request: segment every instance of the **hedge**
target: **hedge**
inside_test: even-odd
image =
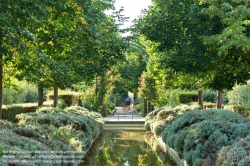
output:
[[[18,106],[15,105],[11,106],[5,107],[2,109],[2,113],[3,119],[8,120],[12,122],[17,122],[17,119],[15,119],[16,115],[19,114],[24,113],[35,112],[38,106]]]
[[[81,104],[80,95],[78,94],[59,94],[58,97],[58,99],[61,99],[66,103],[67,107],[74,106],[80,106]],[[49,95],[49,100],[53,100],[54,99],[54,95]]]
[[[198,95],[196,94],[180,94],[179,97],[180,104],[181,103],[185,104],[198,101]]]

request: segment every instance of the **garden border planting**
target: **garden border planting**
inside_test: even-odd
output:
[[[87,154],[93,143],[103,129],[104,122],[102,116],[95,112],[91,112],[82,107],[76,106],[72,107],[69,107],[65,109],[51,108],[41,108],[35,112],[23,114],[18,114],[16,117],[19,123],[13,123],[6,120],[1,120],[0,125],[3,130],[0,131],[1,138],[0,143],[0,162],[8,165],[8,163],[17,163],[20,165],[28,165],[26,164],[34,165],[41,162],[45,165],[48,165],[52,163],[55,165],[65,165],[74,163],[75,164],[83,162],[84,156]]]
[[[197,166],[204,165],[219,165],[228,166],[234,164],[242,166],[246,166],[246,163],[249,163],[250,141],[249,137],[250,119],[238,115],[234,112],[229,110],[215,109],[197,110],[186,105],[182,105],[174,108],[168,107],[162,107],[151,112],[145,119],[145,129],[152,132],[159,143],[161,138],[166,145],[162,144],[164,151],[166,146],[174,158],[178,155],[180,161],[182,159],[186,161],[188,165]]]

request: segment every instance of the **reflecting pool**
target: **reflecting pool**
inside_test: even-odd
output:
[[[152,134],[147,133],[143,132],[103,132],[97,140],[96,140],[87,156],[85,157],[84,162],[80,166],[176,166],[173,160],[166,154],[162,150],[158,144],[152,144],[153,138]]]

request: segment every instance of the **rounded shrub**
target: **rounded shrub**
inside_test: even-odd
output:
[[[236,105],[250,105],[250,85],[248,84],[246,85],[238,85],[234,86],[232,90],[230,91],[228,91],[227,95],[229,102],[229,104]]]
[[[250,124],[250,120],[246,118],[239,116],[234,112],[227,110],[222,110],[213,109],[209,110],[191,110],[177,117],[169,124],[165,128],[162,133],[162,137],[164,142],[177,151],[178,155],[186,160],[190,165],[197,166],[204,164],[215,165],[217,158],[217,152],[223,148],[223,147],[231,145],[241,139],[246,137],[249,133]]]

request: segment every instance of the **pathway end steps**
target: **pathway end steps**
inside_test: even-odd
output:
[[[128,109],[123,109],[123,107],[116,107],[116,111],[113,114],[106,117],[104,117],[105,124],[104,126],[104,130],[113,130],[132,131],[145,131],[144,126],[145,118],[143,117],[134,110],[132,106]]]

